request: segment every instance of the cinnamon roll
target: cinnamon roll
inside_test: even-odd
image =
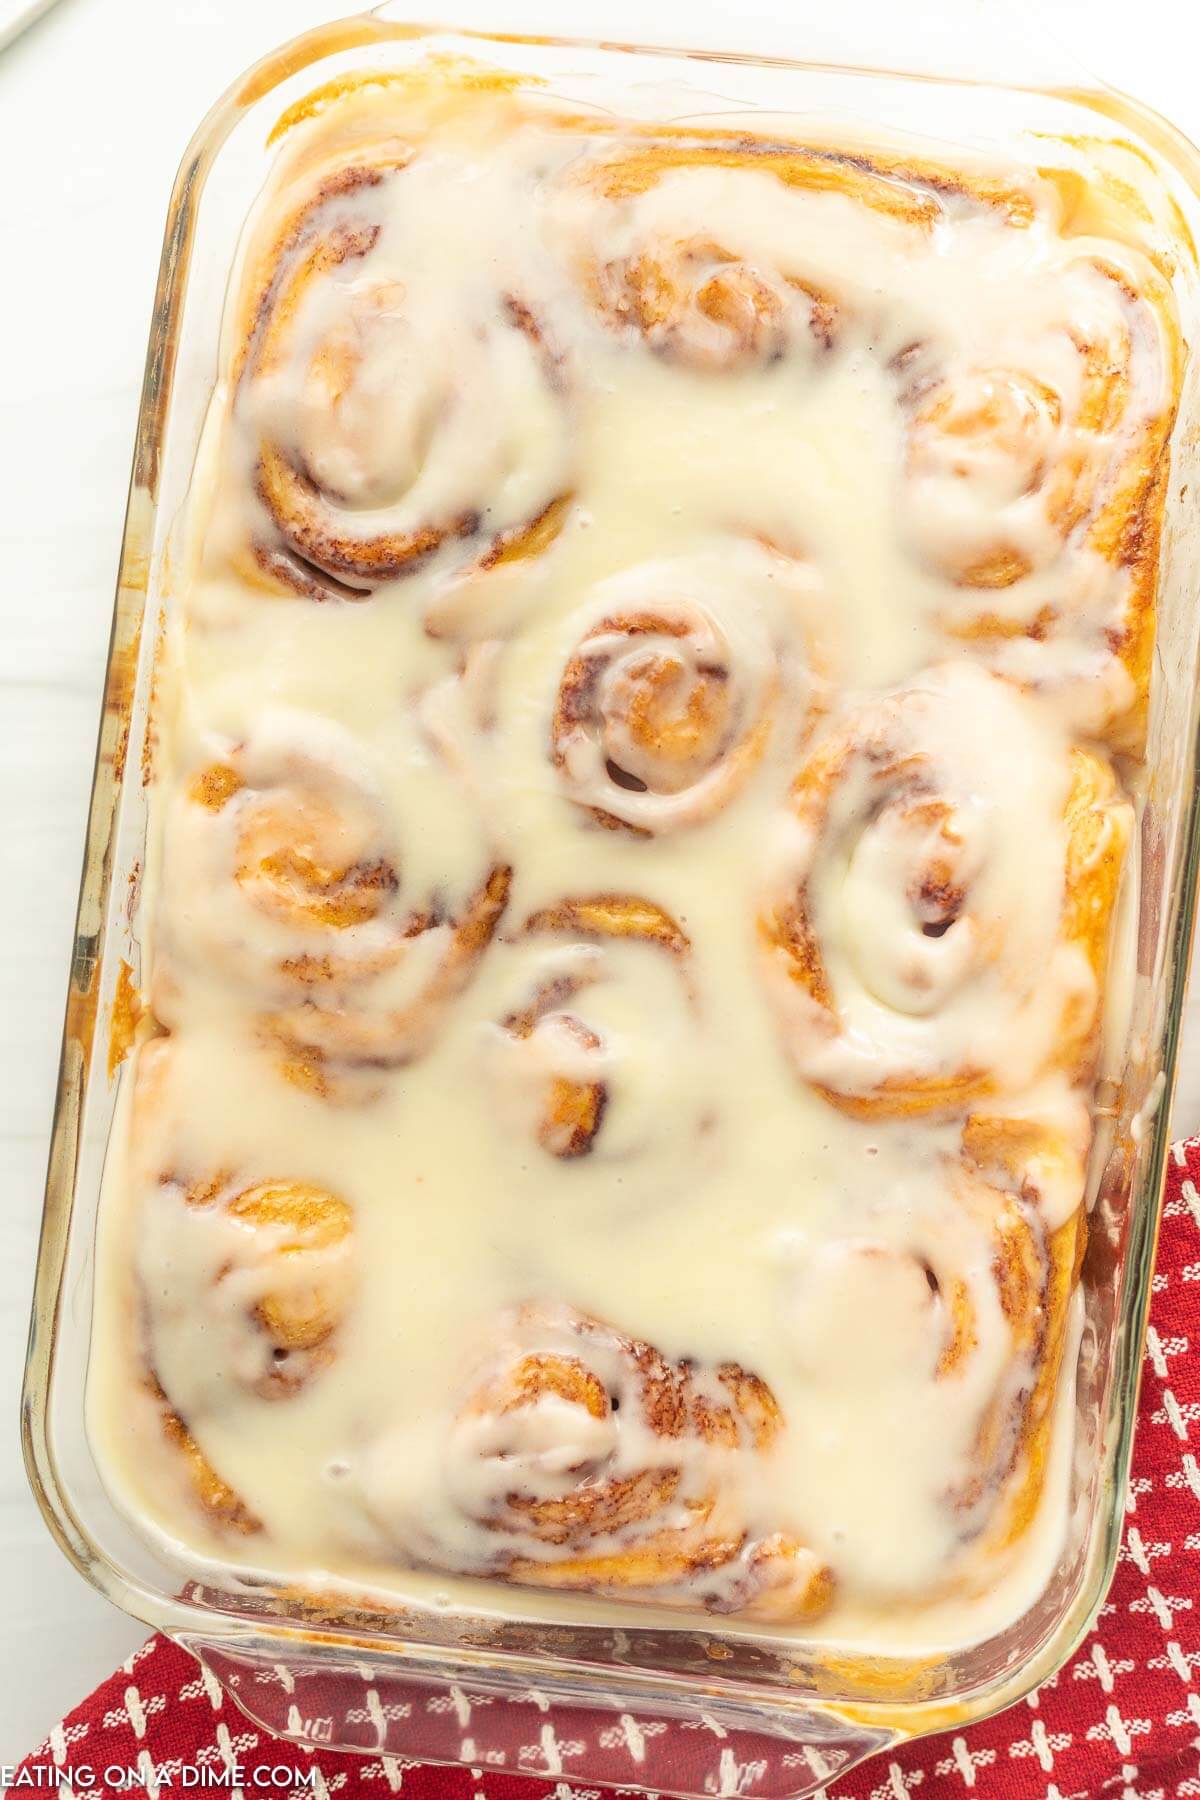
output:
[[[338,1196],[311,1183],[289,1178],[242,1182],[222,1173],[189,1184],[165,1174],[147,1188],[140,1209],[135,1277],[147,1401],[172,1452],[173,1471],[214,1530],[245,1537],[263,1531],[262,1520],[213,1462],[207,1443],[214,1422],[228,1415],[232,1401],[287,1402],[312,1385],[334,1358],[355,1289],[354,1223],[351,1208]],[[162,1078],[170,1058],[169,1040],[160,1040],[162,1051],[137,1097],[139,1106],[158,1105],[167,1097]]]
[[[833,348],[845,323],[845,300],[805,262],[804,239],[762,224],[763,213],[779,196],[838,195],[920,233],[927,232],[940,210],[931,195],[893,183],[863,160],[855,164],[802,145],[718,132],[678,133],[603,154],[571,171],[571,186],[595,196],[603,208],[598,217],[585,215],[578,228],[584,242],[577,259],[584,289],[599,318],[616,333],[638,339],[659,356],[697,372],[736,372],[768,364],[798,349],[813,358]]]
[[[181,1378],[187,1382],[191,1405],[181,1409],[189,1419],[215,1402],[230,1381],[268,1400],[289,1399],[315,1379],[331,1359],[353,1295],[353,1215],[343,1198],[295,1178],[244,1183],[220,1174],[204,1182],[187,1185],[165,1178],[146,1199],[140,1241],[140,1271],[149,1360],[165,1393],[174,1393]]]
[[[877,1592],[933,1599],[1002,1578],[1008,1553],[1034,1517],[1044,1489],[1054,1408],[1084,1244],[1083,1163],[1088,1137],[1085,1108],[970,1121],[959,1157],[921,1165],[894,1193],[878,1192],[858,1211],[855,1233],[802,1245],[787,1295],[788,1327],[813,1427],[833,1434],[837,1467],[853,1475],[898,1452],[908,1430],[916,1467],[928,1469],[924,1505],[941,1520],[936,1553],[925,1561],[915,1540],[908,1563],[885,1564],[864,1544],[859,1576]],[[861,1517],[856,1498],[845,1510],[853,1531]]]
[[[764,364],[780,358],[797,339],[827,350],[832,347],[838,320],[837,302],[799,277],[757,267],[754,261],[717,241],[698,234],[650,247],[634,248],[626,255],[595,265],[588,273],[598,311],[615,329],[635,332],[656,353],[694,368],[719,370]]]
[[[341,1201],[307,1184],[288,1182],[238,1184],[223,1172],[188,1183],[173,1173],[171,1148],[186,1129],[188,1082],[176,1038],[160,1034],[141,1043],[133,1059],[131,1179],[136,1189],[137,1236],[120,1303],[125,1314],[136,1320],[137,1379],[129,1413],[169,1449],[166,1481],[220,1538],[257,1536],[264,1523],[212,1458],[205,1428],[229,1391],[272,1401],[295,1393],[330,1355],[349,1286],[347,1250],[351,1217]]]
[[[807,566],[761,543],[737,542],[706,553],[636,566],[602,584],[589,603],[587,624],[561,675],[551,723],[551,750],[565,793],[601,825],[650,835],[701,824],[732,802],[760,762],[782,706],[797,744],[827,701],[830,651],[818,622],[820,583]]]
[[[1082,728],[1106,734],[1123,748],[1138,749],[1144,729],[1153,637],[1159,537],[1179,372],[1178,330],[1169,291],[1150,265],[1127,253],[1076,255],[1055,269],[1029,314],[1022,312],[1003,342],[948,350],[918,344],[899,360],[906,418],[902,512],[904,536],[931,569],[954,587],[937,611],[941,630],[1017,681],[1060,693]]]
[[[826,1608],[833,1590],[829,1571],[792,1530],[757,1528],[753,1498],[755,1466],[768,1459],[784,1424],[775,1397],[757,1376],[732,1363],[712,1368],[667,1359],[655,1348],[565,1306],[530,1303],[512,1313],[450,1424],[444,1462],[445,1491],[431,1517],[399,1522],[414,1552],[437,1566],[489,1573],[517,1583],[708,1608],[781,1622],[809,1618]]]
[[[816,745],[794,782],[786,868],[759,920],[764,963],[796,1072],[841,1110],[859,1117],[958,1110],[984,1095],[1015,1090],[1052,1068],[1085,1082],[1093,1070],[1110,926],[1132,814],[1107,763],[1082,748],[1068,748],[1015,688],[967,664],[947,664],[867,704]]]
[[[693,1090],[675,1093],[680,1071],[666,1066],[670,1045],[695,1029],[689,940],[677,921],[652,901],[632,894],[572,896],[532,913],[504,948],[516,971],[508,985],[515,1002],[500,1023],[492,1048],[491,1069],[497,1096],[507,1116],[547,1154],[564,1161],[599,1153],[607,1159],[633,1156],[660,1134],[660,1109],[664,1101],[682,1111],[693,1110],[698,1134],[705,1126],[704,1097]],[[654,1041],[642,1030],[630,1031],[632,1019],[656,1018]]]
[[[507,867],[482,861],[469,828],[463,857],[468,868],[453,896],[444,884],[417,892],[407,867],[420,847],[400,842],[380,774],[349,734],[331,721],[279,711],[265,716],[251,739],[197,769],[173,807],[168,854],[172,878],[165,898],[171,949],[155,989],[155,1011],[169,1026],[179,1014],[178,973],[218,969],[259,1002],[261,1031],[290,1081],[326,1096],[357,1070],[398,1066],[425,1049],[445,1008],[471,977],[505,907],[510,877]],[[413,791],[419,813],[438,803],[446,790],[434,785],[427,794],[418,782]],[[188,904],[193,891],[207,895],[201,910]],[[438,810],[444,832],[450,819]]]
[[[962,1203],[988,1217],[994,1249],[991,1267],[1001,1311],[1011,1339],[1011,1368],[980,1416],[968,1474],[952,1494],[953,1504],[969,1528],[986,1529],[987,1546],[995,1553],[1009,1547],[1032,1522],[1045,1478],[1052,1413],[1068,1330],[1070,1299],[1076,1287],[1086,1244],[1086,1215],[1081,1200],[1058,1222],[1031,1198],[1045,1172],[1035,1167],[1028,1176],[1022,1164],[1031,1129],[1024,1127],[1024,1146],[1012,1127],[1000,1159],[989,1147],[980,1163],[973,1160],[970,1145],[989,1134],[978,1124],[963,1134],[968,1157],[960,1181]],[[1035,1156],[1073,1155],[1072,1145],[1062,1151],[1041,1132],[1034,1132]],[[970,1355],[970,1321],[954,1347],[956,1360]],[[1077,1195],[1083,1195],[1083,1169],[1076,1157]]]
[[[546,548],[565,518],[572,482],[561,360],[548,342],[543,322],[521,294],[471,283],[450,289],[446,272],[428,261],[430,213],[439,203],[421,143],[391,136],[305,164],[279,204],[258,227],[249,260],[234,366],[233,429],[245,470],[248,534],[243,565],[272,587],[317,600],[358,600],[443,553],[453,568],[492,566]]]

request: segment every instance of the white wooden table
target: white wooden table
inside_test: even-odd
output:
[[[68,1567],[44,1530],[26,1486],[17,1436],[17,1404],[69,949],[125,492],[162,224],[173,174],[194,126],[215,97],[256,55],[337,10],[337,0],[64,0],[0,54],[0,340],[5,346],[0,388],[0,816],[6,868],[0,890],[0,1419],[0,1592],[6,1635],[0,1658],[0,1764],[16,1760],[144,1635],[87,1588]],[[1200,98],[1194,76],[1200,30],[1177,0],[1139,0],[1133,27],[1128,0],[1044,0],[1042,11],[1100,75],[1146,98],[1200,138]],[[558,0],[553,27],[651,40],[686,32],[717,44],[745,42],[746,5],[728,0],[698,10],[686,0]],[[530,27],[549,0],[443,0],[442,16],[495,28]],[[1200,1129],[1200,1030],[1193,1025],[1176,1114],[1180,1130]],[[805,0],[756,0],[758,13],[804,19]],[[428,18],[436,6],[413,0],[414,15]]]

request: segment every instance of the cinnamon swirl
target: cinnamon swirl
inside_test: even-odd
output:
[[[1086,1218],[1081,1206],[1052,1230],[1039,1210],[1010,1193],[997,1206],[993,1189],[980,1195],[977,1188],[966,1201],[986,1207],[995,1248],[992,1266],[1000,1308],[1011,1339],[1011,1367],[982,1414],[972,1452],[970,1471],[951,1498],[969,1528],[982,1529],[985,1520],[990,1546],[1008,1546],[1028,1526],[1039,1501],[1045,1476],[1052,1409],[1068,1330],[1070,1299],[1077,1283],[1086,1242]],[[963,1334],[955,1345],[955,1355],[967,1356],[970,1321],[964,1321]]]
[[[954,352],[919,345],[901,358],[906,425],[902,509],[907,540],[954,589],[937,607],[941,629],[982,656],[989,666],[1022,682],[1060,691],[1079,724],[1136,750],[1144,732],[1153,636],[1159,536],[1180,351],[1169,292],[1152,267],[1131,252],[1064,257],[1044,298],[1003,340]]]
[[[804,195],[851,194],[857,204],[925,233],[938,213],[931,197],[893,183],[865,164],[853,168],[810,147],[718,132],[675,135],[605,154],[571,172],[573,183],[598,196],[606,211],[602,224],[593,224],[593,242],[578,255],[583,283],[596,312],[611,330],[640,339],[651,351],[695,371],[737,371],[770,363],[799,348],[812,358],[832,348],[844,323],[845,300],[817,278],[796,242],[764,240],[755,227],[764,189]]]
[[[636,567],[605,583],[588,605],[594,616],[562,672],[551,725],[552,755],[566,792],[601,825],[649,834],[702,823],[729,803],[760,763],[783,700],[798,741],[825,701],[828,653],[818,631],[819,582],[805,566],[761,544],[737,543],[703,555]]]
[[[176,1384],[164,1370],[185,1371],[192,1404],[183,1409],[188,1418],[205,1409],[204,1383],[217,1397],[229,1382],[240,1383],[265,1399],[290,1399],[316,1377],[335,1353],[337,1334],[347,1312],[353,1289],[353,1216],[344,1199],[310,1183],[289,1178],[242,1183],[222,1174],[184,1188],[177,1180],[163,1180],[147,1198],[141,1227],[142,1279],[149,1357],[163,1390],[174,1393]]]
[[[930,1469],[926,1502],[942,1519],[941,1568],[923,1563],[915,1545],[908,1563],[886,1566],[866,1556],[861,1578],[879,1594],[971,1587],[1029,1527],[1046,1483],[1052,1412],[1086,1235],[1079,1201],[1061,1222],[1047,1216],[1019,1179],[1000,1187],[966,1156],[959,1164],[922,1175],[938,1199],[917,1217],[877,1204],[863,1215],[861,1235],[832,1240],[803,1255],[788,1301],[789,1329],[814,1397],[815,1420],[823,1416],[823,1389],[840,1363],[836,1393],[851,1406],[837,1426],[847,1458],[868,1453],[868,1444],[852,1447],[856,1433],[879,1435],[882,1418],[916,1382],[923,1398],[908,1420],[916,1446],[926,1432],[953,1449],[948,1463]],[[1053,1128],[1026,1123],[1025,1132],[1053,1138]]]
[[[563,523],[572,485],[561,361],[525,297],[502,289],[460,295],[448,309],[444,289],[419,258],[439,196],[420,143],[391,139],[302,167],[249,265],[243,304],[246,337],[235,353],[233,426],[252,477],[254,496],[246,555],[269,584],[314,600],[359,600],[445,551],[457,564],[487,567],[542,550]]]
[[[356,1070],[397,1066],[424,1050],[444,1009],[470,978],[505,908],[510,871],[496,862],[462,883],[452,904],[444,888],[412,893],[396,825],[383,798],[383,777],[348,734],[330,721],[278,710],[264,715],[251,739],[196,769],[172,807],[168,853],[172,870],[166,910],[172,937],[155,993],[156,1013],[169,1025],[179,1016],[178,976],[220,969],[260,1004],[259,1031],[291,1081],[328,1096]],[[194,913],[187,896],[206,892],[208,904]]]
[[[873,700],[818,744],[794,781],[788,870],[759,919],[765,967],[796,1071],[837,1107],[861,1117],[959,1110],[986,1095],[1028,1085],[1053,1068],[1086,1082],[1094,1062],[1111,918],[1133,817],[1109,766],[1086,749],[1066,749],[1013,687],[962,662],[937,666],[906,687]]]
[[[754,1464],[768,1458],[783,1422],[775,1397],[759,1378],[732,1363],[712,1369],[667,1360],[655,1349],[566,1307],[528,1304],[512,1315],[460,1405],[446,1446],[445,1489],[432,1518],[410,1527],[413,1552],[441,1566],[481,1569],[525,1585],[587,1590],[787,1622],[814,1616],[829,1604],[832,1578],[817,1556],[788,1533],[752,1531]]]
[[[333,1363],[357,1285],[354,1219],[344,1199],[312,1182],[295,1179],[240,1180],[223,1171],[186,1181],[171,1165],[169,1146],[188,1136],[188,1075],[175,1038],[152,1038],[138,1051],[133,1111],[138,1127],[136,1252],[130,1276],[129,1312],[138,1320],[139,1381],[130,1406],[171,1449],[167,1485],[179,1488],[220,1539],[261,1534],[264,1523],[208,1453],[207,1440],[237,1395],[243,1403],[292,1401]]]

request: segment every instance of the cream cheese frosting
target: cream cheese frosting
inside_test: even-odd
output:
[[[1135,236],[1067,211],[1059,184],[1031,166],[956,172],[896,145],[850,156],[784,136],[623,125],[445,72],[343,95],[289,135],[246,232],[187,517],[160,689],[143,975],[151,1009],[104,1195],[90,1414],[100,1460],[119,1502],[182,1561],[533,1617],[695,1615],[873,1650],[959,1646],[1000,1630],[1038,1597],[1063,1542],[1090,1111],[1118,881],[1136,805],[1166,447],[1179,377],[1169,287]]]

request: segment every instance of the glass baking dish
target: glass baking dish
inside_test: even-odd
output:
[[[1067,85],[1018,85],[761,57],[467,33],[399,24],[384,10],[300,37],[253,70],[218,103],[193,140],[174,189],[160,269],[131,484],[72,965],[23,1407],[26,1464],[49,1527],[76,1568],[117,1604],[196,1651],[253,1719],[299,1742],[668,1792],[804,1796],[872,1754],[918,1734],[963,1726],[1024,1695],[1065,1661],[1088,1627],[1107,1588],[1118,1550],[1195,902],[1200,823],[1195,791],[1200,626],[1195,527],[1183,503],[1196,469],[1200,424],[1196,369],[1188,370],[1176,434],[1161,575],[1159,640],[1135,890],[1136,960],[1127,1028],[1101,1091],[1078,1377],[1078,1416],[1068,1544],[1052,1584],[1029,1612],[999,1636],[945,1658],[850,1658],[707,1621],[621,1629],[467,1613],[431,1603],[380,1611],[241,1579],[188,1581],[135,1532],[106,1496],[84,1430],[97,1210],[107,1147],[128,1080],[121,1063],[136,1016],[141,951],[138,899],[145,844],[156,647],[172,606],[171,531],[184,499],[215,374],[223,298],[241,227],[269,166],[271,127],[297,100],[347,72],[396,68],[429,54],[464,55],[543,78],[552,93],[587,107],[619,106],[655,118],[789,112],[835,133],[853,119],[1004,152],[1039,134],[1123,145],[1169,200],[1185,339],[1200,318],[1191,230],[1200,225],[1200,158],[1169,125],[1114,94]],[[668,1723],[696,1728],[686,1741]]]

